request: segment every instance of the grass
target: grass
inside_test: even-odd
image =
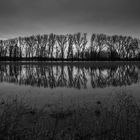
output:
[[[136,140],[140,140],[140,108],[139,104],[133,96],[124,93],[120,93],[111,98],[108,106],[104,102],[98,101],[92,106],[85,104],[83,107],[70,105],[72,106],[65,108],[61,105],[51,105],[47,104],[41,108],[33,107],[27,104],[25,100],[21,100],[17,98],[5,100],[1,99],[0,104],[0,140]]]

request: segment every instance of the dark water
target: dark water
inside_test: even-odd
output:
[[[91,99],[91,95],[95,95],[100,98],[104,95],[104,97],[108,95],[108,93],[124,91],[131,93],[138,96],[140,76],[140,65],[135,63],[135,64],[130,63],[122,64],[124,63],[118,64],[95,64],[97,65],[89,64],[78,64],[80,65],[74,64],[18,64],[0,64],[0,95],[3,97],[18,95],[30,98],[36,98],[41,103],[52,100],[57,100],[61,97],[69,99],[72,97],[77,97],[77,99],[83,98],[88,101]]]

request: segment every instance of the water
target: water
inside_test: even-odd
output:
[[[11,63],[4,64],[4,63],[0,65],[0,97],[3,98],[11,97],[16,95],[22,98],[25,98],[38,105],[39,106],[49,102],[50,103],[55,102],[62,101],[66,104],[70,104],[74,100],[80,103],[84,102],[89,103],[96,99],[101,100],[105,98],[110,98],[110,95],[115,94],[119,92],[125,92],[139,98],[139,92],[140,88],[139,84],[140,80],[140,65],[137,63],[118,63],[114,64],[110,63],[105,64],[100,62],[95,64],[94,63],[74,64],[65,63],[61,64],[54,63],[54,64],[46,63],[40,64],[42,63],[15,63],[9,64]]]
[[[25,135],[30,138],[35,136],[38,131],[42,140],[46,136],[48,139],[54,137],[57,139],[65,139],[69,138],[74,139],[89,139],[89,137],[95,139],[140,139],[140,122],[139,118],[140,114],[140,93],[139,95],[140,87],[140,64],[135,62],[134,63],[126,62],[113,62],[115,63],[107,62],[94,62],[62,63],[22,63],[5,63],[1,63],[0,68],[0,100],[0,116],[2,124],[0,128],[2,130],[5,128],[2,134],[9,137],[12,133],[15,137],[19,135],[19,131],[22,138]],[[31,108],[24,102],[15,99],[9,102],[6,102],[5,98],[15,98],[15,96],[25,101],[34,106],[35,104],[35,108]],[[61,135],[63,131],[67,135]],[[8,128],[14,128],[14,132],[10,129]],[[44,135],[44,132],[48,134]]]

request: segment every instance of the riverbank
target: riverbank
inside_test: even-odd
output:
[[[138,64],[136,65],[140,64],[140,61],[0,61],[1,66],[3,64],[15,64],[26,65],[30,64],[37,65],[43,65],[41,64],[45,65],[43,64],[50,65],[88,65],[86,66],[90,65],[88,66],[96,65],[94,66],[107,65],[111,65],[109,66],[114,65],[119,65],[134,64]]]

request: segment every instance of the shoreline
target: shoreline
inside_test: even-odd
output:
[[[26,65],[30,64],[35,65],[40,65],[44,64],[51,65],[85,65],[85,66],[89,65],[93,66],[94,65],[98,66],[103,65],[111,65],[109,66],[114,65],[118,65],[133,64],[138,64],[139,66],[140,62],[140,61],[0,61],[0,65],[5,64],[13,64]]]

